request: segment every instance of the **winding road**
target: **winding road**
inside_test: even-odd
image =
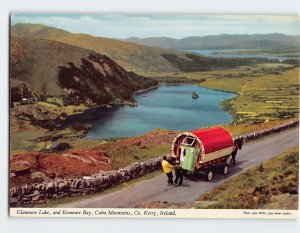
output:
[[[297,127],[250,142],[244,145],[241,151],[238,151],[237,158],[237,163],[234,167],[229,165],[229,173],[225,176],[219,173],[215,173],[213,180],[209,182],[206,181],[204,176],[200,177],[196,180],[191,180],[185,179],[182,187],[177,187],[167,186],[167,178],[165,174],[159,175],[153,178],[139,182],[126,189],[106,194],[83,199],[79,201],[66,203],[55,207],[84,208],[103,208],[134,207],[141,202],[156,201],[165,201],[178,203],[195,201],[201,195],[209,191],[214,187],[223,183],[226,179],[242,172],[255,165],[259,164],[264,161],[272,158],[279,154],[299,145],[299,128]]]

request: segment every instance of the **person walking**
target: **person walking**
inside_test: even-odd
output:
[[[180,166],[180,161],[176,160],[174,168],[175,172],[175,178],[174,185],[175,187],[180,186],[182,185],[183,179],[183,171],[181,167]],[[178,180],[179,182],[177,185]]]
[[[231,158],[230,163],[234,165],[235,165],[236,161],[235,157],[236,159],[236,155],[238,150],[238,146],[235,142],[232,153],[231,154]]]
[[[231,158],[230,163],[234,165],[235,165],[236,161],[236,159],[237,151],[242,149],[243,142],[243,138],[242,137],[238,137],[238,138],[234,140],[234,145],[233,150],[231,154]]]
[[[164,173],[167,175],[168,179],[168,185],[172,185],[174,184],[173,181],[173,175],[172,170],[173,166],[167,161],[167,156],[163,156],[163,158],[162,162],[161,162]]]

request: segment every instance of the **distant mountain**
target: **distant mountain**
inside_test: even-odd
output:
[[[87,49],[77,47],[63,43],[50,40],[27,38],[19,38],[11,37],[10,51],[10,66],[11,94],[13,101],[17,101],[23,97],[54,96],[60,96],[67,101],[73,101],[77,102],[67,104],[86,103],[93,103],[99,105],[113,102],[117,103],[132,102],[134,91],[148,88],[157,84],[157,82],[126,71],[116,63],[106,56]]]
[[[39,24],[17,24],[12,26],[11,27],[11,36],[16,37],[21,37],[39,39],[47,39],[91,50],[109,57],[127,70],[158,71],[168,71],[175,72],[179,70],[170,63],[161,54],[172,54],[178,56],[185,56],[179,52],[132,43],[119,40],[103,38],[85,34],[77,34],[68,32],[60,29]]]
[[[275,33],[273,34],[265,34],[243,35],[226,35],[226,34],[214,36],[207,36],[199,37],[197,36],[180,39],[176,39],[165,37],[160,37],[138,38],[134,37],[126,39],[126,41],[152,46],[158,46],[163,48],[183,50],[211,49],[269,49],[296,48],[300,48],[300,35],[296,36],[285,35],[283,34]]]
[[[14,74],[21,80],[29,80],[38,90],[46,86],[40,82],[46,82],[48,89],[57,94],[61,91],[54,82],[46,80],[49,77],[54,77],[58,71],[52,68],[48,70],[48,67],[55,67],[64,65],[68,62],[72,62],[77,67],[83,66],[82,59],[89,59],[91,53],[103,54],[120,65],[126,70],[140,73],[157,72],[168,72],[173,73],[182,71],[187,72],[206,71],[227,68],[232,68],[244,65],[254,64],[266,62],[272,62],[261,59],[228,59],[207,57],[182,51],[178,51],[143,45],[118,40],[92,36],[85,34],[75,34],[59,29],[38,24],[16,24],[11,27],[11,36],[16,40],[23,38],[24,45],[15,48],[12,46],[11,50],[18,48],[18,51],[23,51],[23,46],[26,46],[30,53],[22,52],[15,54],[12,58],[12,65],[20,58],[25,57],[22,68],[15,66]],[[175,46],[176,39],[163,38],[160,44],[161,38],[154,38],[158,46]],[[199,37],[191,37],[182,40],[187,48],[193,48],[198,42]],[[224,40],[220,37],[216,37],[219,41],[224,47]],[[211,43],[209,37],[205,37],[206,43]],[[29,74],[34,73],[34,75]]]

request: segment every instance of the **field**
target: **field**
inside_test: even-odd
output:
[[[299,113],[299,69],[291,65],[280,63],[267,63],[250,66],[241,66],[237,68],[198,72],[161,73],[147,73],[152,77],[160,77],[159,80],[163,82],[163,78],[167,78],[167,82],[175,81],[174,82],[186,81],[186,79],[196,82],[200,82],[203,87],[236,93],[240,95],[232,100],[227,100],[221,103],[223,109],[229,112],[236,124],[247,122],[251,125],[253,123],[259,123],[271,120],[293,118],[298,117]]]
[[[148,72],[140,72],[139,74],[146,76],[153,77],[176,77],[174,78],[182,77],[198,81],[196,80],[200,81],[204,79],[218,78],[235,77],[240,78],[250,76],[255,76],[269,74],[273,74],[280,73],[286,70],[292,69],[295,66],[291,65],[282,63],[265,63],[263,64],[249,65],[234,67],[236,68],[228,68],[224,67],[223,69],[211,70],[207,71],[187,72],[156,72],[152,71]]]
[[[223,184],[215,188],[211,191],[200,197],[198,201],[212,201],[216,203],[208,206],[207,208],[211,208],[256,209],[260,208],[265,209],[298,209],[298,183],[299,155],[298,157],[299,148],[294,148],[258,166],[254,167],[239,175],[227,181]]]
[[[39,129],[26,124],[28,122],[24,122],[22,128],[25,124],[26,130],[21,130],[20,131],[19,126],[10,126],[10,154],[11,156],[15,154],[27,151],[37,151],[41,150],[44,146],[40,145],[39,144],[36,140],[36,138],[42,137],[46,134],[46,130],[42,129]]]
[[[43,101],[38,102],[37,105],[47,108],[50,111],[57,114],[61,114],[63,113],[68,115],[72,115],[80,113],[81,113],[88,108],[83,104],[77,105],[79,106],[73,105],[71,105],[63,106],[62,101],[61,99],[56,98],[52,98],[50,99],[55,99],[55,103],[54,100],[42,102]]]
[[[260,122],[278,119],[290,118],[298,116],[299,112],[299,68],[295,68],[281,73],[252,76],[247,76],[242,78],[238,77],[230,77],[210,79],[201,84],[205,87],[228,91],[239,93],[239,97],[223,103],[224,108],[225,107],[233,106],[231,110],[234,111],[234,120],[238,123],[247,121],[254,122]]]

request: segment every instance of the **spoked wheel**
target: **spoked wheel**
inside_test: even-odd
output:
[[[223,173],[225,176],[228,172],[228,166],[226,164],[223,168]]]
[[[207,174],[207,181],[211,181],[213,178],[213,171],[211,170],[209,170]]]

